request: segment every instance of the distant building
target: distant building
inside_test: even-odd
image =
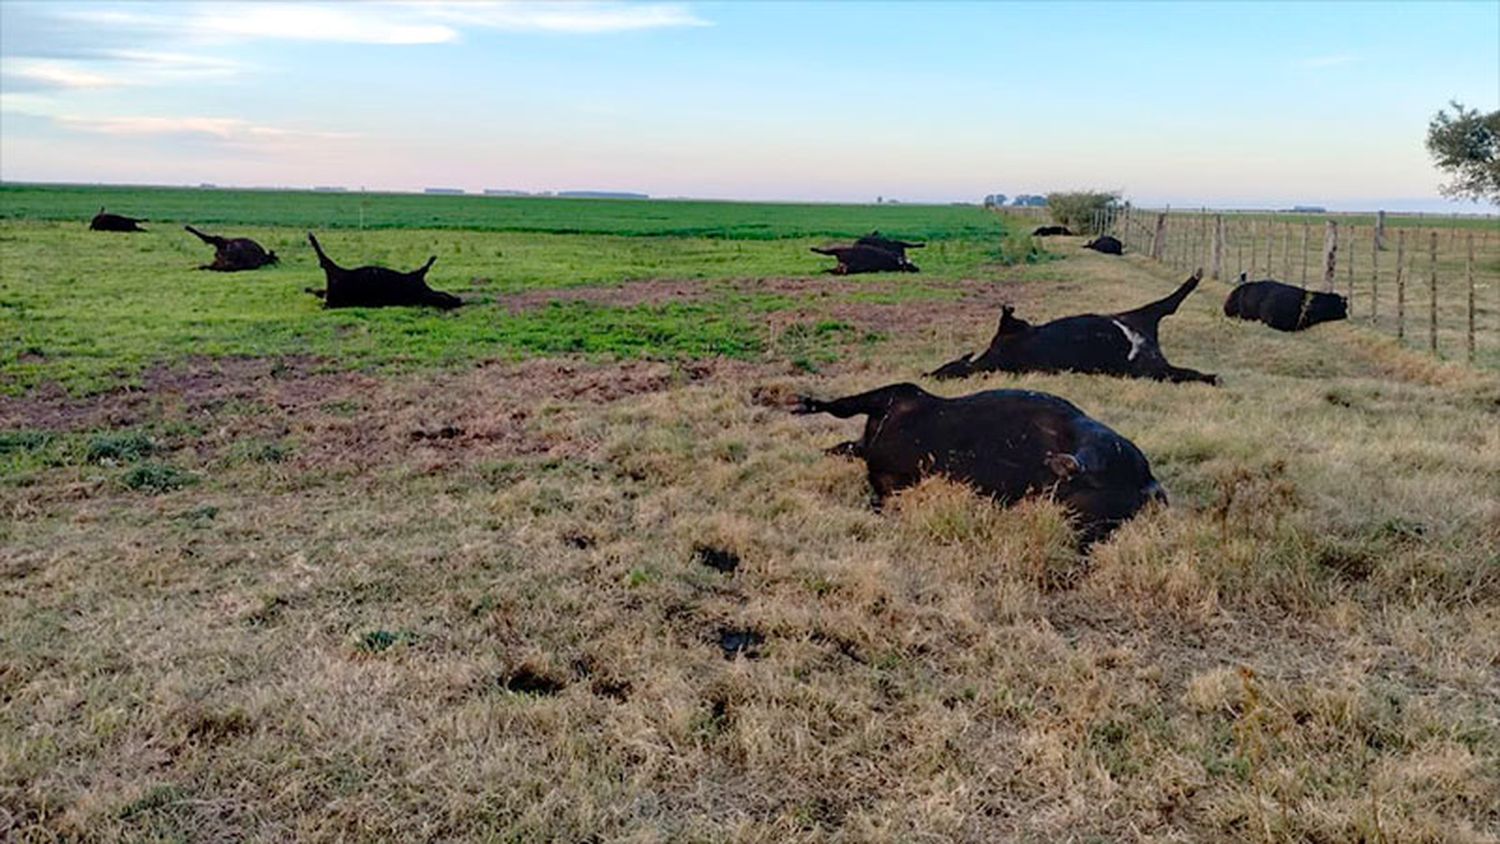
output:
[[[582,191],[558,191],[555,196],[566,198],[624,199],[644,200],[649,199],[649,195],[641,193],[625,192],[580,190]]]
[[[1310,206],[1296,205],[1287,210],[1292,213],[1327,213],[1326,207],[1320,206]]]
[[[439,195],[462,195],[466,192],[461,189],[454,188],[428,187],[423,189],[424,194]]]
[[[1011,203],[1012,207],[1044,207],[1048,205],[1045,195],[1029,195],[1023,194],[1015,197]]]
[[[523,197],[532,195],[529,192],[520,190],[508,189],[484,189],[482,194],[486,196],[509,197]]]

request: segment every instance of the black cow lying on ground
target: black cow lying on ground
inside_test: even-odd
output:
[[[184,228],[207,244],[213,246],[216,252],[214,260],[211,264],[201,265],[199,269],[229,272],[255,269],[280,262],[274,251],[267,251],[254,241],[248,238],[227,238],[206,234],[189,225]]]
[[[1104,254],[1117,255],[1123,255],[1123,244],[1117,238],[1107,235],[1102,235],[1085,244],[1085,248],[1093,249]]]
[[[906,260],[906,250],[926,247],[924,243],[914,243],[891,239],[884,236],[876,229],[868,235],[860,237],[856,242],[856,246],[868,246],[884,250],[893,253],[903,260]]]
[[[887,496],[934,473],[964,483],[1004,504],[1030,495],[1051,494],[1077,518],[1084,546],[1102,538],[1152,500],[1166,501],[1165,493],[1152,475],[1148,461],[1134,444],[1064,400],[1050,394],[1020,390],[993,390],[951,399],[936,396],[906,382],[829,402],[800,396],[793,413],[827,413],[840,418],[868,415],[862,438],[829,449],[833,453],[864,458],[878,508]]]
[[[1348,315],[1347,298],[1336,294],[1310,291],[1272,280],[1245,282],[1246,274],[1240,273],[1240,282],[1231,292],[1224,304],[1224,315],[1241,319],[1258,321],[1278,330],[1288,332],[1298,331],[1319,323],[1346,319]]]
[[[1055,236],[1062,235],[1070,236],[1074,234],[1066,226],[1060,225],[1049,225],[1037,227],[1032,233],[1032,236],[1037,237]]]
[[[968,353],[929,374],[940,379],[964,377],[979,371],[1042,372],[1070,371],[1183,382],[1188,380],[1217,384],[1217,376],[1170,365],[1160,348],[1158,334],[1160,320],[1173,313],[1200,282],[1201,269],[1169,296],[1130,311],[1108,315],[1085,314],[1066,317],[1037,326],[1014,317],[1014,308],[1004,305],[998,329],[988,348],[977,359]]]
[[[147,231],[137,225],[147,220],[122,216],[105,212],[104,206],[92,219],[88,228],[95,231],[130,232],[142,232]]]
[[[358,307],[411,306],[424,305],[447,309],[462,306],[462,300],[451,294],[434,290],[426,284],[425,276],[437,258],[433,255],[421,268],[405,273],[381,267],[367,266],[351,269],[341,268],[325,254],[314,235],[309,233],[308,238],[316,252],[326,277],[326,290],[307,290],[323,299],[326,308]]]
[[[830,247],[826,248],[812,247],[811,251],[820,254],[833,256],[838,260],[838,264],[827,272],[838,275],[878,272],[919,272],[918,267],[906,260],[904,256],[881,248],[865,245],[857,245],[845,247]]]

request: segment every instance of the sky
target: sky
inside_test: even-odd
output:
[[[1439,198],[1437,173],[1423,145],[1428,120],[1452,99],[1486,111],[1500,107],[1500,1],[1403,3],[641,2],[81,2],[0,0],[0,180],[24,181],[419,189],[618,190],[669,196],[762,200],[943,202],[1081,188],[1119,190],[1136,204],[1260,208],[1310,204],[1334,209],[1496,210]]]

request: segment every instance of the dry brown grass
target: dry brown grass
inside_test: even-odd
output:
[[[903,379],[988,340],[992,309],[927,322],[914,300],[913,329],[814,376],[781,365],[533,363],[401,378],[248,378],[228,393],[185,388],[130,406],[170,463],[197,475],[198,484],[154,496],[120,487],[117,467],[72,460],[26,469],[4,486],[0,562],[0,836],[20,840],[1037,840],[1493,841],[1500,833],[1500,389],[1495,378],[1428,361],[1344,324],[1289,337],[1216,316],[1223,287],[1209,285],[1162,329],[1173,362],[1223,375],[1222,389],[1063,375],[926,385],[948,394],[1017,385],[1060,393],[1138,442],[1174,501],[1137,518],[1085,561],[1073,555],[1061,513],[1043,501],[1002,510],[940,480],[909,491],[882,515],[870,511],[861,467],[820,453],[857,426],[787,415],[774,400],[801,390],[828,396]],[[1079,254],[1016,281],[1031,319],[1135,305],[1178,281],[1142,262]],[[702,564],[710,550],[739,563],[729,574]]]

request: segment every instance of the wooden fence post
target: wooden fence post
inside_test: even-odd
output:
[[[1475,305],[1474,258],[1475,254],[1473,232],[1468,232],[1467,237],[1467,259],[1466,268],[1467,290],[1467,361],[1472,364],[1475,360]]]
[[[1199,238],[1198,242],[1199,248],[1195,254],[1195,259],[1189,262],[1190,268],[1200,268],[1209,263],[1205,258],[1211,250],[1211,233],[1212,229],[1206,206],[1201,206],[1200,213]]]
[[[1355,300],[1354,291],[1356,249],[1353,248],[1355,244],[1355,229],[1351,226],[1348,238],[1350,245],[1347,262],[1347,302],[1349,310],[1352,314]]]
[[[1429,351],[1436,356],[1438,349],[1437,326],[1437,258],[1439,233],[1435,228],[1430,234],[1430,251],[1429,304],[1430,313],[1429,326]]]
[[[1406,269],[1404,244],[1406,229],[1399,229],[1397,240],[1396,278],[1397,292],[1397,335],[1398,341],[1404,340],[1405,304],[1405,283]]]
[[[1378,234],[1372,233],[1372,272],[1370,318],[1373,323],[1378,317],[1378,306],[1379,258],[1380,250]]]
[[[1291,263],[1290,250],[1291,234],[1290,223],[1286,221],[1283,225],[1283,280],[1289,282],[1291,278]]]
[[[1338,230],[1336,221],[1329,219],[1326,223],[1324,249],[1324,261],[1323,274],[1324,290],[1329,293],[1334,291],[1338,242]]]
[[[1382,210],[1377,212],[1374,237],[1375,247],[1376,251],[1382,251],[1386,249],[1386,212]]]
[[[1163,257],[1166,241],[1167,212],[1160,212],[1157,216],[1154,235],[1152,242],[1150,255],[1154,259],[1160,261]]]
[[[1266,245],[1265,278],[1270,279],[1274,276],[1272,267],[1273,255],[1273,246],[1274,236],[1272,223],[1268,220],[1267,224]]]
[[[1244,240],[1242,236],[1236,236],[1235,240],[1237,255],[1236,261],[1238,272],[1244,272],[1246,269],[1244,261]],[[1241,230],[1237,233],[1243,236],[1243,231]],[[1237,229],[1242,229],[1242,227],[1236,227]]]
[[[1225,235],[1223,215],[1214,215],[1213,238],[1211,258],[1211,277],[1216,280],[1220,279],[1222,274],[1223,255],[1225,246],[1224,239]]]
[[[1310,230],[1310,223],[1304,222],[1302,243],[1301,248],[1302,267],[1301,274],[1301,286],[1306,289],[1308,281],[1308,277]]]

